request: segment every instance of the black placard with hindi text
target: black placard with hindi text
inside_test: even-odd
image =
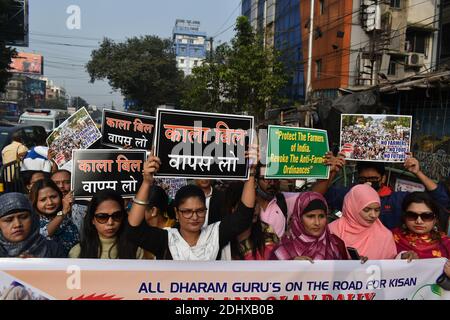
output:
[[[139,150],[92,149],[94,150],[77,150],[73,151],[72,175],[72,188],[75,199],[91,199],[94,194],[101,191],[109,189],[114,190],[121,194],[125,198],[134,196],[137,192],[142,182],[143,176],[142,174],[143,166],[146,160],[146,151]]]
[[[158,109],[156,119],[155,155],[161,159],[161,165],[157,175],[154,176],[169,178],[177,177],[207,179],[240,180],[248,180],[248,160],[245,156],[251,142],[254,120],[252,116],[229,115],[179,110]]]
[[[102,126],[102,138],[101,142],[103,145],[118,148],[122,148],[128,145],[133,149],[141,149],[150,150],[153,144],[153,140],[155,124],[155,117],[111,110],[103,109]]]

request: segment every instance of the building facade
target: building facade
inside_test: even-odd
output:
[[[177,19],[172,33],[178,69],[182,70],[186,76],[191,74],[193,68],[201,65],[206,57],[209,46],[209,42],[207,40],[207,33],[200,31],[200,22],[196,21]]]
[[[289,98],[290,102],[301,101],[304,99],[304,80],[303,59],[300,16],[300,0],[244,0],[242,3],[242,15],[247,17],[256,33],[260,35],[260,39],[265,47],[273,47],[281,53],[280,59],[284,64],[289,77],[288,83],[283,89],[283,94]]]
[[[312,54],[312,80],[311,89],[315,97],[336,97],[340,89],[356,91],[362,90],[391,81],[401,80],[418,74],[422,74],[433,70],[437,63],[438,26],[438,0],[388,0],[384,1],[374,0],[315,0],[315,7]],[[302,21],[309,21],[310,1],[300,1],[300,9]],[[302,28],[302,37],[304,40],[303,53],[307,58],[309,31],[309,28]],[[305,58],[305,73],[308,70]]]

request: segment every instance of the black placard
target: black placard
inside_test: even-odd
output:
[[[175,110],[157,109],[155,153],[161,160],[161,165],[157,177],[178,177],[212,179],[248,180],[248,159],[245,158],[245,154],[248,150],[252,135],[254,119],[250,116],[242,116]]]
[[[103,109],[102,128],[102,139],[101,141],[103,145],[117,148],[121,148],[127,145],[131,146],[132,149],[141,149],[150,150],[153,144],[153,136],[155,125],[155,117],[117,111],[111,110]]]
[[[103,190],[111,189],[117,191],[124,197],[133,197],[137,192],[142,182],[143,177],[142,174],[143,165],[146,160],[146,151],[140,150],[126,150],[98,149],[96,150],[77,150],[73,152],[72,175],[72,188],[75,198],[80,199],[90,199],[96,193]]]

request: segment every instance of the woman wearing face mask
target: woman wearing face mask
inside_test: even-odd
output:
[[[341,218],[329,224],[330,232],[337,236],[345,242],[346,247],[352,247],[356,249],[360,255],[372,259],[394,259],[397,254],[395,243],[391,232],[383,225],[379,219],[380,211],[380,198],[377,192],[370,186],[366,184],[360,184],[353,187],[347,194],[344,199],[343,210],[343,214]]]
[[[44,179],[36,182],[31,189],[30,197],[34,210],[40,215],[40,231],[43,236],[58,242],[64,247],[66,257],[72,247],[79,242],[79,235],[78,230],[72,221],[69,216],[71,209],[71,203],[67,202],[63,202],[63,197],[61,191],[51,179]]]
[[[20,193],[7,193],[0,196],[0,257],[21,257],[52,258],[62,258],[66,256],[62,247],[54,241],[45,239],[39,232],[39,217],[32,208],[30,203],[27,197]]]
[[[329,229],[327,223],[327,217],[328,209],[325,198],[321,194],[314,192],[306,192],[300,194],[296,201],[293,214],[290,218],[287,231],[283,236],[278,247],[274,251],[275,258],[281,260],[308,260],[312,262],[314,260],[348,260],[348,254],[343,241],[337,236],[332,234]]]
[[[136,244],[155,255],[157,259],[190,260],[202,261],[215,260],[219,257],[219,253],[229,242],[250,225],[255,201],[255,194],[254,173],[245,184],[241,199],[235,214],[226,216],[222,221],[211,224],[203,228],[206,212],[205,194],[199,187],[192,185],[185,186],[179,189],[175,197],[174,205],[176,216],[179,222],[179,228],[161,229],[149,226],[143,221],[145,217],[145,209],[148,205],[149,196],[154,180],[153,175],[159,169],[160,159],[151,155],[145,164],[143,172],[144,180],[134,200],[128,218],[130,226],[130,236]]]
[[[123,198],[114,191],[106,191],[97,194],[93,197],[89,205],[87,213],[84,219],[82,233],[82,241],[70,250],[69,255],[70,258],[80,258],[121,259],[142,259],[143,255],[143,250],[131,243],[127,237],[127,215],[125,210]]]

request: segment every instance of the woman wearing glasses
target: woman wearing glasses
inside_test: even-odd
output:
[[[403,204],[402,227],[393,230],[394,238],[398,252],[403,252],[402,256],[408,255],[412,257],[421,259],[430,258],[450,257],[450,238],[439,230],[439,208],[426,192],[413,192],[405,197]]]
[[[205,219],[206,211],[205,196],[203,191],[199,187],[192,185],[185,186],[179,189],[174,200],[175,213],[179,223],[177,227],[163,230],[149,225],[144,221],[145,215],[145,210],[149,200],[152,186],[154,173],[158,171],[160,164],[159,158],[151,156],[145,164],[143,173],[144,180],[134,200],[128,218],[130,229],[130,238],[138,245],[144,249],[153,253],[157,259],[206,261],[217,259],[222,248],[250,226],[252,220],[253,210],[255,203],[255,193],[254,170],[244,186],[240,202],[235,213],[227,216],[221,221],[202,228]]]
[[[126,215],[123,198],[114,191],[109,190],[97,194],[93,197],[89,205],[87,213],[84,219],[81,238],[81,243],[72,248],[69,253],[69,258],[89,258],[112,259],[141,259],[143,256],[143,250],[137,247],[127,238]]]

